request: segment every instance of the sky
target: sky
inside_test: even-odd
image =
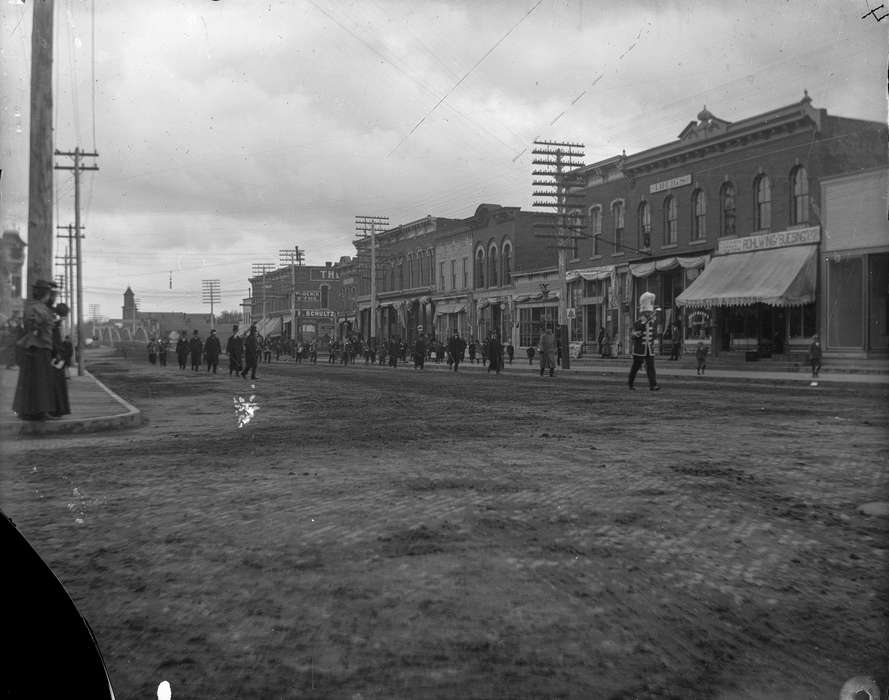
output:
[[[799,101],[807,89],[814,106],[835,115],[887,122],[886,84],[889,19],[877,20],[887,9],[865,17],[877,0],[756,0],[727,3],[669,0],[502,0],[433,2],[424,0],[55,0],[54,148],[96,151],[99,170],[82,175],[84,309],[97,304],[100,317],[120,318],[123,292],[130,285],[143,311],[209,312],[201,296],[202,280],[219,279],[222,299],[214,311],[237,309],[248,292],[252,265],[279,262],[279,250],[301,247],[307,264],[318,265],[354,254],[355,216],[388,216],[392,226],[429,216],[469,217],[482,202],[531,209],[533,140],[582,142],[587,163],[672,142],[705,105],[716,116],[731,122]],[[1,0],[0,224],[27,239],[31,1]],[[71,171],[55,171],[55,225],[74,222],[74,186]]]

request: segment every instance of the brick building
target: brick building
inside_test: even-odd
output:
[[[665,353],[673,342],[708,342],[714,352],[763,348],[779,351],[790,344],[803,344],[818,328],[816,297],[818,247],[821,240],[821,180],[887,164],[887,125],[835,116],[813,107],[807,94],[799,102],[730,124],[705,109],[681,131],[676,141],[627,156],[623,155],[583,168],[590,238],[578,242],[577,253],[569,263],[571,304],[580,304],[578,339],[592,343],[597,326],[607,325],[613,337],[626,348],[638,298],[643,291],[653,291],[662,312],[659,317],[661,348]],[[681,331],[672,330],[678,320]]]
[[[425,334],[443,338],[456,328],[465,338],[484,338],[489,331],[497,331],[504,340],[517,336],[522,315],[529,317],[540,288],[526,289],[522,275],[538,269],[548,258],[555,270],[556,252],[535,234],[534,225],[542,215],[496,204],[480,204],[472,216],[461,219],[427,217],[377,234],[377,313],[381,339],[398,336],[412,342],[421,325]],[[370,238],[362,238],[355,242],[361,275],[358,291],[359,326],[364,337],[371,338],[370,295]]]

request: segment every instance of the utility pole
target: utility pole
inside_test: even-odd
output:
[[[58,238],[67,238],[68,243],[66,247],[65,255],[61,258],[64,262],[65,268],[65,280],[66,284],[65,291],[66,302],[69,307],[69,314],[66,324],[71,333],[74,329],[74,320],[76,316],[75,291],[74,278],[75,277],[74,268],[75,261],[73,252],[74,244],[74,224],[69,224],[66,226],[56,226],[57,229],[68,232],[65,236],[59,235]],[[60,260],[59,255],[55,259]]]
[[[74,166],[53,166],[59,170],[72,170],[74,174],[75,192],[75,220],[74,229],[76,233],[75,237],[76,273],[77,278],[76,291],[76,319],[77,328],[75,345],[76,349],[78,368],[78,376],[83,376],[83,351],[84,347],[82,335],[83,309],[82,288],[82,258],[81,241],[83,237],[80,233],[82,229],[80,222],[80,173],[84,170],[98,171],[98,166],[94,165],[86,166],[81,163],[82,157],[98,158],[98,153],[86,153],[75,147],[74,152],[64,152],[56,150],[55,155],[72,157],[74,161]]]
[[[570,368],[567,308],[567,255],[577,238],[583,237],[584,229],[582,207],[583,194],[570,192],[571,183],[566,176],[566,169],[574,169],[583,166],[584,146],[580,144],[535,140],[532,154],[537,157],[531,162],[536,166],[546,166],[546,170],[532,170],[533,176],[546,176],[545,180],[533,180],[533,186],[547,188],[533,191],[533,196],[544,198],[533,202],[533,206],[555,209],[548,221],[535,224],[536,228],[550,229],[551,233],[539,235],[556,239],[558,250],[558,273],[560,289],[558,311],[559,337],[561,341],[563,370]]]
[[[220,280],[215,279],[213,280],[202,280],[202,297],[203,303],[209,303],[211,312],[211,328],[215,329],[215,316],[214,307],[215,303],[220,301],[221,294],[220,289]]]
[[[52,125],[53,119],[52,80],[54,0],[34,0],[33,5],[33,15],[31,50],[29,187],[28,222],[28,251],[27,290],[39,279],[51,280],[52,276],[53,260],[53,134]]]
[[[291,340],[296,340],[298,335],[297,331],[298,329],[296,307],[296,292],[295,269],[296,265],[303,265],[304,253],[297,245],[292,249],[283,249],[279,250],[280,262],[283,266],[289,264],[291,272],[291,292],[290,296],[291,306],[291,332],[290,336]]]
[[[266,274],[277,267],[271,263],[254,263],[252,266],[252,274],[254,278],[259,277],[261,278],[262,290],[262,317],[265,321],[266,313],[266,291],[267,285]]]
[[[378,227],[384,229],[390,225],[388,216],[362,216],[355,216],[355,230],[364,233],[363,238],[370,237],[371,266],[370,279],[370,315],[371,323],[369,340],[375,341],[378,336],[378,312],[376,306],[376,285],[377,281],[376,270],[376,243],[375,238]]]

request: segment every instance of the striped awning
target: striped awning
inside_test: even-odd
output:
[[[775,306],[800,306],[814,301],[817,272],[817,245],[801,245],[782,248],[715,256],[703,271],[686,290],[676,297],[676,301],[680,306],[699,307],[744,306],[759,303]]]
[[[569,270],[566,274],[566,281],[571,282],[578,279],[589,281],[601,280],[609,278],[615,269],[615,265],[608,265],[585,269]]]
[[[629,266],[630,273],[637,278],[642,278],[647,277],[656,272],[670,270],[679,267],[686,269],[704,267],[709,259],[709,256],[688,257],[673,257],[642,263],[631,263]]]
[[[465,311],[466,306],[465,302],[437,302],[435,305],[435,316],[460,313]]]

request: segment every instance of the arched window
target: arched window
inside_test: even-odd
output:
[[[703,190],[697,189],[692,196],[693,217],[692,240],[700,240],[706,238],[706,198]]]
[[[502,255],[502,273],[501,277],[503,286],[511,284],[512,267],[513,263],[512,258],[512,250],[511,243],[507,241],[503,246]]]
[[[791,173],[790,179],[791,191],[790,221],[791,225],[808,223],[809,217],[809,187],[807,171],[803,166],[797,166]]]
[[[733,182],[725,182],[722,186],[720,192],[720,236],[735,236],[736,232],[735,221],[736,217],[735,196],[735,188]]]
[[[475,276],[475,288],[485,288],[485,255],[484,250],[480,248],[476,253]]]
[[[396,277],[397,287],[400,290],[405,288],[405,263],[404,258],[399,258]]]
[[[592,240],[592,256],[600,256],[599,243],[602,231],[602,217],[601,215],[602,209],[600,205],[595,205],[589,209],[589,221],[590,233]]]
[[[622,200],[612,203],[612,212],[614,228],[614,253],[622,252],[625,221],[624,204]]]
[[[642,201],[639,206],[637,212],[638,245],[641,250],[648,250],[651,246],[651,219],[650,206],[647,201]]]
[[[498,275],[498,257],[496,245],[491,245],[488,254],[488,287],[494,287],[499,286]]]
[[[668,196],[664,201],[664,245],[671,245],[676,243],[678,234],[677,228],[678,220],[678,206],[676,198],[672,196]]]
[[[768,176],[764,175],[760,175],[754,183],[755,199],[754,226],[755,230],[769,230],[771,226],[771,188]]]

